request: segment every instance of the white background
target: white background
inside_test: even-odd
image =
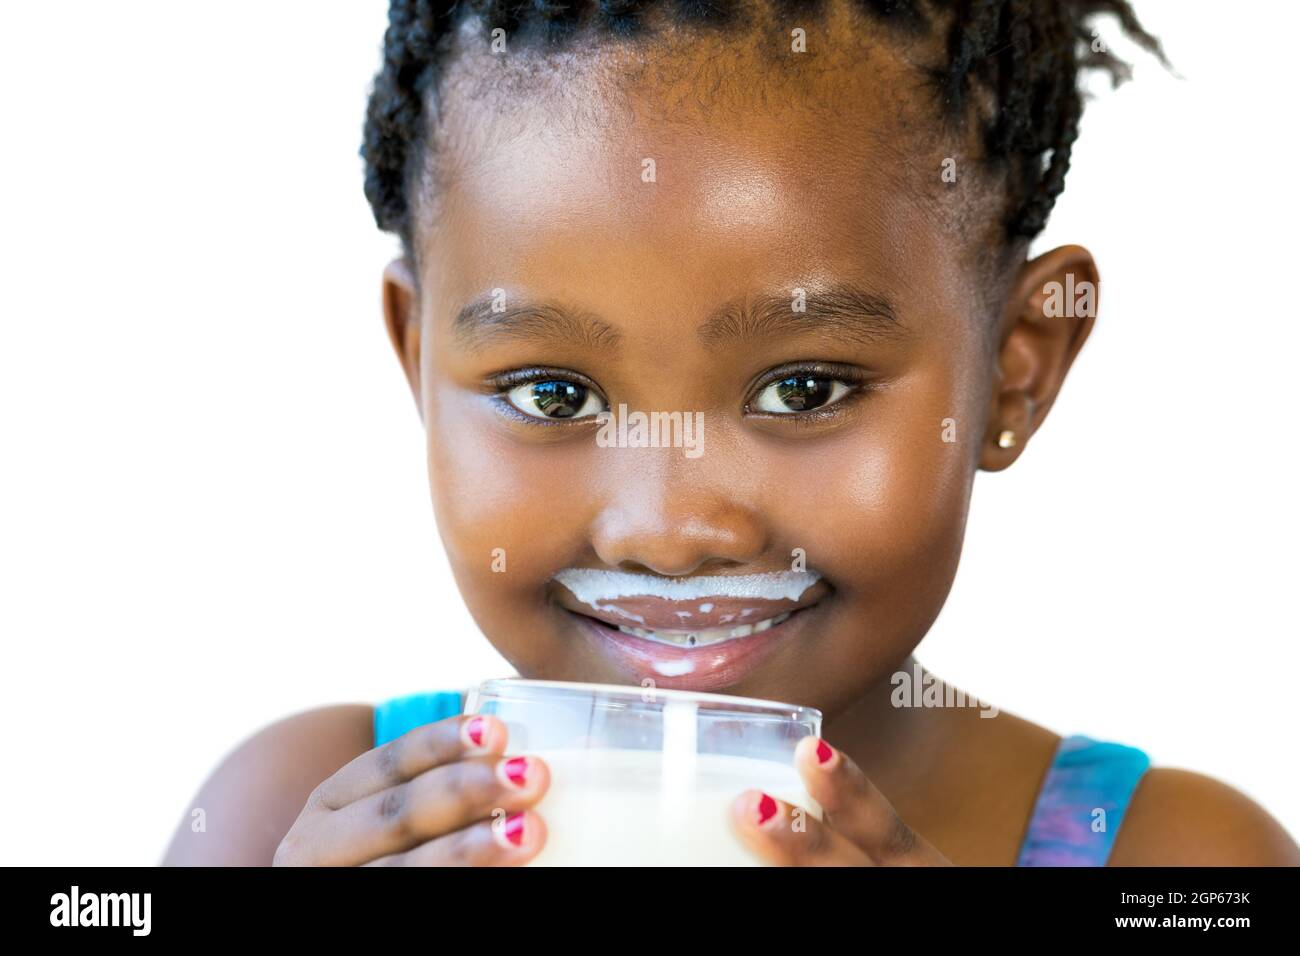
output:
[[[367,86],[379,62],[384,2],[7,4],[0,21],[0,638],[4,786],[0,788],[0,859],[7,863],[154,864],[200,781],[235,743],[269,721],[317,705],[462,685],[511,672],[465,612],[442,555],[428,500],[421,426],[381,325],[378,278],[396,243],[373,229],[357,157]],[[1066,190],[1037,249],[1078,241],[1096,253],[1104,276],[1099,323],[1045,428],[1010,472],[979,477],[962,568],[949,603],[917,656],[931,669],[983,699],[1052,728],[1143,746],[1158,764],[1197,769],[1239,786],[1300,835],[1293,693],[1300,653],[1296,622],[1296,357],[1293,39],[1300,25],[1292,5],[1139,2],[1139,14],[1163,37],[1183,80],[1140,58],[1134,82],[1089,104]]]

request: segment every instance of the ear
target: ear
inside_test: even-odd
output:
[[[1075,358],[1094,326],[1098,292],[1098,271],[1091,253],[1079,245],[1057,247],[1024,264],[1014,280],[1004,314],[986,430],[979,466],[986,471],[1000,471],[1015,461],[1050,409]]]
[[[413,272],[407,259],[403,257],[391,261],[384,270],[382,296],[384,319],[390,341],[400,362],[416,403],[417,411],[423,420],[420,378],[421,329],[418,291]]]

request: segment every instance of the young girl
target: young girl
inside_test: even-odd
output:
[[[1300,850],[1275,820],[1242,794],[1206,776],[1149,766],[1142,750],[1078,735],[1062,738],[1024,719],[975,707],[927,707],[899,690],[916,672],[912,654],[939,613],[956,572],[974,474],[1011,465],[1043,422],[1093,324],[1098,270],[1089,251],[1071,244],[1027,258],[1063,185],[1082,110],[1078,75],[1088,67],[1124,73],[1094,33],[1093,15],[1113,13],[1138,44],[1164,58],[1123,0],[843,0],[736,3],[732,0],[467,1],[395,0],[365,129],[366,191],[380,227],[401,237],[404,254],[384,272],[384,320],[426,430],[432,503],[459,587],[481,630],[523,677],[694,689],[798,703],[824,712],[824,738],[801,742],[795,763],[826,818],[801,830],[785,825],[791,807],[756,790],[737,794],[731,827],[758,857],[778,865],[995,865],[1300,864]],[[379,706],[329,706],[277,722],[237,747],[201,789],[210,827],[200,838],[183,822],[165,858],[172,864],[520,865],[537,854],[548,832],[535,807],[551,780],[541,758],[502,759],[507,729],[493,717],[464,717],[462,690],[419,687]],[[649,441],[643,424],[659,412],[671,439]]]

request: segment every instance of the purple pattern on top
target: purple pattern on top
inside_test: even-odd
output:
[[[1150,764],[1149,756],[1141,750],[1116,743],[1099,741],[1080,735],[1073,735],[1062,739],[1042,786],[1019,855],[1017,866],[1105,866],[1133,792]]]

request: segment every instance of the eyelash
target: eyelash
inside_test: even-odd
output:
[[[570,371],[540,367],[532,367],[503,372],[489,377],[486,382],[493,391],[492,398],[497,409],[503,415],[526,424],[547,427],[588,423],[595,420],[593,416],[585,416],[579,419],[552,419],[530,415],[517,408],[509,399],[509,392],[520,386],[552,381],[566,382],[582,386],[594,393],[608,406],[602,391],[591,380]]]
[[[841,414],[845,407],[871,390],[872,386],[863,372],[855,367],[833,363],[812,362],[783,366],[764,373],[749,389],[749,396],[744,405],[744,413],[770,418],[808,423]],[[527,414],[516,407],[509,399],[509,392],[520,386],[550,381],[568,382],[585,387],[596,394],[608,409],[608,401],[594,382],[573,372],[539,367],[508,370],[489,377],[486,384],[494,391],[492,397],[500,413],[519,421],[540,426],[563,426],[594,421],[593,415],[575,419],[550,419]],[[846,385],[848,390],[837,399],[817,408],[801,412],[772,413],[753,409],[752,405],[769,385],[804,375]]]
[[[822,420],[842,413],[848,405],[868,392],[871,387],[864,372],[856,367],[834,363],[812,362],[783,366],[763,374],[750,389],[750,398],[746,400],[744,408],[746,413],[758,415],[771,419],[788,420],[806,423]],[[753,404],[769,385],[802,376],[841,383],[847,386],[847,391],[837,399],[817,408],[802,412],[771,413],[751,408]]]

